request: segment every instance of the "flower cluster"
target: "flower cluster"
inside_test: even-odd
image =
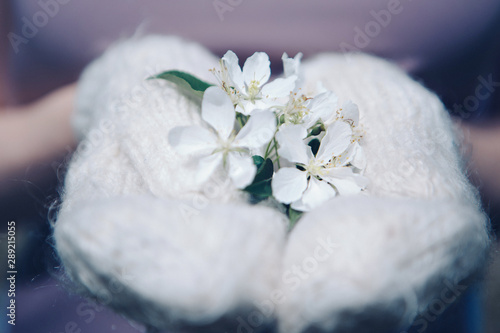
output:
[[[242,69],[235,53],[229,50],[220,61],[220,69],[211,69],[219,84],[204,89],[201,105],[201,114],[205,126],[175,127],[169,134],[169,142],[179,153],[194,156],[198,162],[196,178],[199,182],[204,182],[217,170],[223,168],[235,186],[251,193],[261,199],[271,197],[295,211],[308,211],[335,196],[355,194],[365,189],[368,183],[363,174],[366,164],[362,145],[363,131],[359,123],[359,109],[352,101],[339,106],[337,95],[318,84],[318,93],[311,97],[301,93],[300,67],[301,53],[290,59],[285,52],[283,58],[284,76],[270,81],[271,74],[269,57],[266,53],[257,52],[247,59]]]

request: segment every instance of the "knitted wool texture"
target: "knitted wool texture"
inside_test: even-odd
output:
[[[144,79],[163,70],[174,69],[186,71],[208,81],[214,81],[207,69],[217,66],[217,59],[199,46],[173,37],[150,36],[117,44],[87,69],[81,78],[74,124],[82,141],[71,162],[65,181],[63,201],[54,231],[57,250],[68,275],[83,293],[99,299],[119,312],[153,327],[188,331],[247,330],[278,330],[282,332],[368,332],[402,329],[447,287],[468,278],[481,267],[489,243],[486,218],[462,168],[450,120],[439,99],[390,63],[367,55],[324,54],[303,62],[304,91],[312,90],[318,80],[344,100],[350,99],[358,105],[366,133],[364,144],[368,164],[365,175],[372,181],[365,195],[335,198],[305,215],[288,235],[285,216],[275,208],[247,203],[246,197],[219,173],[203,186],[193,183],[192,161],[175,153],[167,142],[168,131],[175,126],[202,124],[198,107],[168,83]]]

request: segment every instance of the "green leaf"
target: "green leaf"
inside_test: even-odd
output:
[[[293,208],[289,207],[288,210],[288,215],[290,222],[290,230],[291,230],[302,216],[304,212],[295,210]]]
[[[315,157],[319,149],[320,145],[320,141],[316,138],[312,140],[307,144],[311,147],[311,150]]]
[[[273,163],[271,159],[265,159],[260,156],[256,155],[252,157],[254,162],[257,168],[257,172],[253,182],[243,190],[251,194],[255,203],[264,200],[272,195],[272,190],[271,183],[274,170]]]
[[[271,181],[265,180],[264,181],[253,183],[246,187],[244,190],[257,197],[258,198],[262,198],[264,199],[272,195]]]
[[[254,164],[256,165],[258,169],[259,169],[261,165],[265,162],[265,159],[262,157],[258,155],[253,155],[255,156],[252,156]]]
[[[204,91],[209,87],[213,85],[203,81],[188,73],[174,70],[163,72],[155,76],[150,77],[147,79],[162,79],[176,84],[180,91],[188,96],[197,100],[201,101]]]
[[[265,180],[271,179],[273,175],[274,169],[272,160],[268,157],[265,161],[261,156],[257,155],[253,156],[254,163],[257,167],[257,172],[255,177],[253,183],[256,183]]]
[[[325,130],[323,125],[319,125],[313,128],[312,129],[309,135],[307,136],[316,136],[320,134],[321,132]]]
[[[238,112],[236,112],[236,119],[241,129],[247,123],[250,117],[251,116],[244,115]]]

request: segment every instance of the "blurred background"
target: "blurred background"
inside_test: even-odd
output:
[[[469,177],[480,189],[484,207],[491,219],[493,234],[498,230],[500,199],[500,54],[500,2],[496,0],[414,0],[334,1],[196,0],[172,1],[140,0],[0,0],[0,237],[2,258],[6,258],[7,221],[15,220],[17,235],[17,319],[15,327],[7,324],[5,318],[0,321],[0,332],[140,332],[144,329],[100,306],[71,294],[52,275],[58,273],[58,264],[51,245],[49,221],[57,204],[64,177],[65,166],[77,144],[70,125],[76,83],[83,68],[115,41],[138,34],[156,33],[177,35],[199,42],[220,57],[230,48],[243,59],[258,51],[266,51],[271,59],[273,75],[282,71],[281,56],[284,51],[292,56],[299,52],[304,53],[304,60],[320,52],[334,51],[339,52],[353,51],[368,52],[394,61],[417,80],[438,94],[463,131],[462,153],[469,166]],[[430,320],[425,332],[500,332],[500,259],[495,241],[489,266],[485,270],[483,279],[472,286],[466,294],[436,319]],[[0,303],[7,306],[7,292],[1,291]],[[0,270],[7,271],[5,260],[1,259]],[[422,327],[412,327],[409,332],[422,332]],[[6,279],[1,279],[2,290],[6,290]]]

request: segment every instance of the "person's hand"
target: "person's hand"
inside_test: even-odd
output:
[[[500,123],[496,122],[485,126],[461,124],[464,135],[463,142],[466,158],[468,162],[469,177],[481,191],[483,198],[492,203],[500,203],[500,178],[498,172],[498,167],[500,164]]]
[[[26,106],[12,107],[0,109],[0,181],[12,175],[17,174],[34,163],[47,161],[75,145],[75,141],[70,124],[70,118],[73,108],[73,103],[75,91],[75,85],[70,85],[59,89],[40,100]]]

